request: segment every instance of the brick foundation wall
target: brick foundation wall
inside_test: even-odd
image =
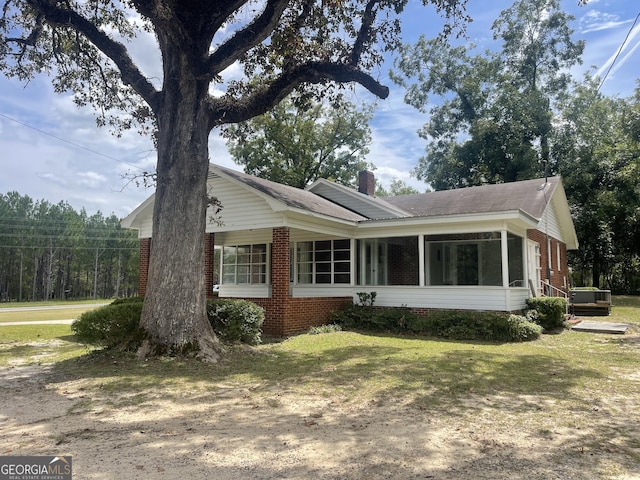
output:
[[[305,332],[311,327],[330,323],[332,312],[342,309],[352,304],[352,297],[315,297],[313,298],[289,298],[284,305],[286,313],[284,318],[281,313],[283,304],[279,304],[272,298],[247,298],[251,301],[265,308],[265,321],[263,327],[263,332],[268,335],[285,336]]]

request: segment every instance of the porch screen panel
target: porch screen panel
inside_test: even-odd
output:
[[[526,287],[524,265],[523,238],[515,235],[508,235],[507,239],[508,243],[508,253],[509,275],[509,287]]]
[[[358,240],[357,245],[357,270],[358,274],[357,283],[361,285],[419,285],[418,242],[418,236],[379,238]]]
[[[502,286],[502,262],[500,232],[486,232],[488,233],[453,235],[441,235],[425,236],[425,247],[427,266],[429,285],[447,285],[460,286],[464,285],[497,286]]]
[[[297,254],[296,258],[297,264],[297,282],[301,284],[309,284],[313,283],[313,242],[298,242],[297,247]]]

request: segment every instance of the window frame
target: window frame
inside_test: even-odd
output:
[[[269,269],[270,265],[270,243],[259,243],[257,244],[227,245],[222,245],[220,264],[220,281],[222,285],[268,285],[270,281]],[[241,252],[238,249],[249,249]],[[228,261],[232,256],[234,261]],[[235,252],[229,252],[232,248]],[[238,281],[242,279],[247,281]]]
[[[311,285],[350,285],[352,280],[352,260],[353,256],[350,239],[346,238],[335,239],[313,240],[296,242],[293,251],[295,255],[295,271],[292,279],[296,285],[306,286]]]

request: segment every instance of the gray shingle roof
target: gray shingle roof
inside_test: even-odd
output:
[[[408,217],[434,217],[438,216],[522,211],[536,219],[541,219],[547,205],[560,181],[560,177],[550,177],[546,179],[538,179],[449,190],[408,195],[393,196],[375,200],[388,204],[405,212]],[[309,191],[284,185],[220,166],[215,165],[221,172],[281,202],[290,207],[349,221],[364,221],[368,218]]]
[[[410,195],[404,195],[384,198],[387,202],[409,213],[413,216],[436,216],[498,212],[515,211],[521,210],[536,219],[540,219],[548,202],[560,181],[559,177],[549,177],[545,186],[545,179],[537,179],[508,183],[488,185]]]

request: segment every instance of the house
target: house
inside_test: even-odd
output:
[[[378,198],[374,196],[375,181],[372,172],[361,172],[358,191],[321,178],[304,190],[276,183],[211,164],[208,179],[210,190],[222,203],[222,211],[209,215],[206,233],[206,257],[207,283],[212,291],[215,277],[220,279],[219,296],[251,299],[265,308],[264,332],[279,335],[295,333],[326,322],[331,312],[356,300],[359,292],[376,292],[376,306],[408,307],[420,313],[435,309],[459,309],[512,312],[523,309],[528,296],[544,294],[562,295],[568,288],[567,250],[577,249],[578,244],[562,182],[558,177],[393,197]],[[138,229],[140,242],[140,293],[144,295],[151,242],[153,195],[121,222],[124,228]],[[222,249],[219,270],[214,272],[214,248]]]

